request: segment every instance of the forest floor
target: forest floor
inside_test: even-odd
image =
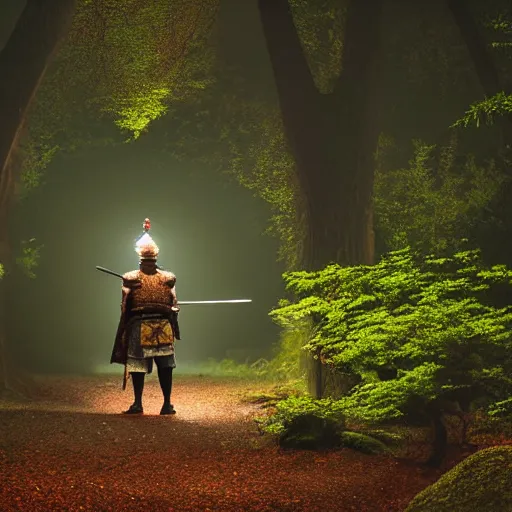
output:
[[[234,379],[186,376],[175,374],[172,400],[178,413],[173,416],[159,416],[161,397],[157,379],[153,374],[147,381],[144,393],[145,415],[127,416],[119,413],[131,404],[131,388],[123,393],[119,376],[101,375],[87,377],[55,376],[37,377],[41,395],[37,399],[24,401],[0,400],[0,511],[47,511],[213,511],[333,511],[402,511],[413,496],[439,477],[443,470],[427,470],[417,462],[385,456],[370,456],[348,449],[325,452],[299,451],[282,451],[272,440],[260,435],[254,419],[262,410],[241,400],[242,393],[254,387],[250,382]]]

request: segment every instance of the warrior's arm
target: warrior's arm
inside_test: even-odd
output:
[[[178,303],[177,295],[176,290],[176,277],[174,274],[170,273],[170,278],[166,283],[171,289],[171,294],[172,296],[171,301],[171,305],[173,309],[173,311],[178,312],[180,309]]]
[[[175,284],[176,282],[176,277],[172,275],[172,279],[167,282],[167,285],[171,287],[171,306],[172,312],[170,316],[170,320],[174,333],[176,339],[180,341],[180,333],[178,321],[178,313],[180,309],[178,302]]]
[[[172,307],[177,311],[179,311],[178,301],[175,287],[173,287],[171,291],[172,295]]]

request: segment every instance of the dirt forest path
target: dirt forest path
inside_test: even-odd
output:
[[[254,418],[260,411],[253,405],[240,401],[241,392],[251,386],[247,382],[206,377],[181,376],[176,374],[172,400],[177,411],[176,416],[159,416],[161,397],[157,379],[152,375],[146,384],[144,396],[145,416],[124,416],[119,413],[131,403],[131,390],[121,391],[119,376],[69,377],[47,377],[39,379],[43,387],[43,398],[29,402],[0,401],[0,511],[46,511],[309,511],[400,511],[415,494],[435,479],[437,475],[424,473],[420,468],[385,457],[372,457],[346,449],[323,453],[304,451],[283,451],[259,434]]]

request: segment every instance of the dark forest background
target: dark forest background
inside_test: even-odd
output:
[[[161,264],[178,274],[178,295],[183,299],[251,297],[253,305],[191,308],[181,312],[184,338],[179,354],[183,361],[230,357],[241,361],[269,357],[281,332],[266,315],[284,294],[281,273],[288,270],[317,270],[332,262],[347,265],[374,264],[389,251],[410,246],[424,254],[480,247],[486,263],[510,263],[510,125],[509,114],[510,64],[508,3],[495,0],[485,3],[450,0],[416,3],[395,0],[348,2],[339,0],[254,2],[183,0],[179,2],[56,1],[52,5],[11,0],[1,3],[3,74],[4,141],[2,147],[2,251],[6,349],[32,369],[88,370],[107,360],[118,314],[118,282],[93,270],[97,263],[124,272],[137,264],[132,245],[144,216],[152,217],[155,238],[161,247]],[[39,49],[32,62],[25,58],[35,46]]]

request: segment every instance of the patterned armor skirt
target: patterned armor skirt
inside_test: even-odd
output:
[[[157,314],[143,314],[132,319],[127,327],[128,352],[127,365],[128,372],[137,372],[152,373],[154,358],[159,368],[169,367],[172,368],[176,367],[174,348],[174,334],[171,326],[169,320]]]

